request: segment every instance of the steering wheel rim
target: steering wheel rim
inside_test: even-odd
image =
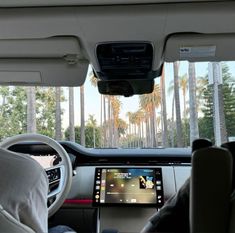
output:
[[[58,142],[53,139],[45,135],[28,133],[26,134],[22,134],[11,137],[6,139],[0,143],[0,147],[4,148],[2,149],[7,149],[12,146],[16,144],[25,142],[34,141],[43,143],[49,146],[55,150],[59,155],[62,161],[60,162],[58,166],[53,167],[52,169],[55,168],[60,169],[61,175],[59,183],[58,191],[53,193],[53,190],[52,192],[48,194],[48,198],[56,197],[55,198],[55,199],[48,209],[48,213],[49,217],[53,215],[62,205],[68,194],[70,190],[72,182],[72,169],[71,162],[69,156],[65,150]],[[48,170],[50,169],[46,169],[44,170]]]

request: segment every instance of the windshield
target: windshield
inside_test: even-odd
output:
[[[0,139],[27,132],[35,132],[47,135],[58,140],[67,140],[74,141],[86,147],[93,148],[145,148],[168,147],[189,147],[194,139],[201,137],[210,139],[218,145],[225,141],[235,140],[235,94],[234,86],[235,62],[212,62],[190,63],[184,62],[165,63],[162,76],[155,79],[154,93],[126,98],[124,97],[99,95],[97,87],[97,81],[89,67],[85,84],[81,87],[38,87],[0,86]]]

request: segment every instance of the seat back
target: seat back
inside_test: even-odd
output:
[[[190,188],[190,233],[228,233],[230,198],[232,187],[232,166],[233,162],[231,153],[225,149],[212,147],[197,150],[193,153],[192,162],[192,170]]]
[[[235,141],[230,141],[232,142],[227,142],[221,145],[224,148],[228,149],[232,155],[233,157],[233,177],[232,188],[233,192],[231,196],[230,209],[231,207],[230,213],[230,217],[229,228],[228,232],[231,233],[235,233]]]
[[[0,232],[3,233],[35,233],[34,231],[25,225],[23,224],[18,221],[13,217],[5,210],[4,210],[2,206],[0,204]]]
[[[232,195],[231,200],[231,209],[230,213],[229,228],[228,233],[235,233],[235,191]]]

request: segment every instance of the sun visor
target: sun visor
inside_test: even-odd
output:
[[[187,60],[191,62],[210,61],[230,61],[235,60],[235,34],[209,34],[211,35],[205,34],[184,34],[176,35],[176,34],[169,37],[166,43],[164,55],[164,60],[167,62],[173,62],[179,60]]]
[[[52,37],[54,38],[40,39],[14,40],[0,40],[0,84],[9,85],[28,85],[51,86],[81,86],[85,81],[89,62],[84,59],[77,39],[73,37]]]

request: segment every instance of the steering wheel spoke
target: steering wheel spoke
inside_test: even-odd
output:
[[[56,197],[62,190],[64,182],[64,172],[65,168],[64,165],[58,165],[51,168],[45,169],[45,171],[46,171],[49,183],[49,186],[48,199],[51,198]]]

